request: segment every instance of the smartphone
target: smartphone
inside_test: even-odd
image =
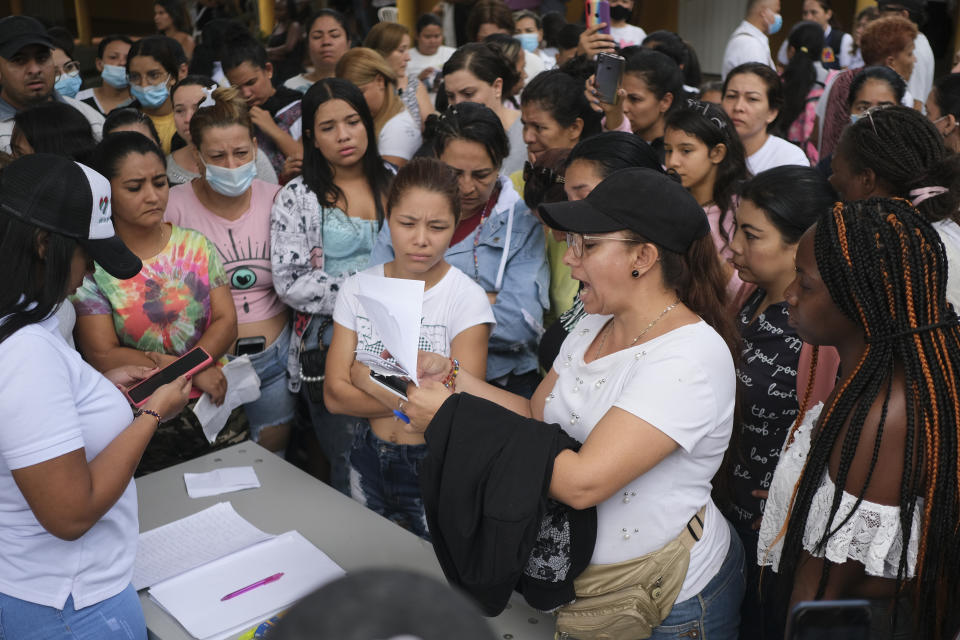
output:
[[[254,337],[239,338],[236,343],[235,348],[235,356],[252,355],[263,352],[266,347],[266,340],[265,336],[256,336]]]
[[[196,347],[177,360],[154,374],[126,390],[125,395],[133,406],[138,407],[142,406],[158,388],[173,381],[180,376],[194,373],[208,366],[212,361],[211,357],[202,347]]]
[[[587,0],[586,5],[586,20],[587,28],[592,28],[598,24],[603,23],[607,25],[599,33],[610,34],[610,26],[611,22],[610,15],[610,6],[608,0]]]
[[[599,99],[603,102],[609,104],[616,104],[617,98],[617,93],[620,88],[626,60],[621,56],[607,53],[598,53],[597,58],[597,65],[595,75],[595,82]]]
[[[402,378],[395,376],[386,376],[370,371],[370,378],[377,384],[399,397],[404,401],[408,400],[406,393],[407,382]]]
[[[845,600],[841,601],[812,601],[800,602],[792,609],[788,623],[787,640],[868,640],[870,636],[870,627],[871,615],[869,602],[865,600]]]

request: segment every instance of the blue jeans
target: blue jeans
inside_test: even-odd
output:
[[[22,600],[0,593],[0,640],[146,640],[147,636],[145,621],[140,603],[133,586],[129,585],[126,589],[116,596],[79,610],[74,609],[72,595],[68,598],[62,610]]]
[[[289,324],[269,347],[260,352],[249,356],[251,363],[261,382],[260,386],[261,396],[255,401],[245,404],[244,408],[250,425],[250,438],[259,443],[259,433],[263,428],[287,423],[293,419],[296,405],[296,397],[288,390],[287,357],[292,331]],[[228,360],[234,360],[236,356],[228,354]]]
[[[372,510],[429,541],[430,539],[425,517],[418,477],[419,464],[428,451],[426,445],[401,445],[381,440],[372,431],[367,422],[357,430],[350,458],[351,466],[350,474],[351,496]]]
[[[655,640],[685,639],[696,638],[700,640],[737,640],[740,618],[739,613],[745,586],[744,550],[739,537],[730,524],[730,545],[725,559],[719,571],[699,594],[675,604],[666,619],[655,629],[650,637]]]

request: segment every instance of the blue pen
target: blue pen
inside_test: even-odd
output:
[[[410,425],[410,420],[408,416],[402,412],[398,410],[393,410],[393,414],[399,419],[405,423]]]

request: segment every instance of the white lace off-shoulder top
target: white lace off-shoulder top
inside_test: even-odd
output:
[[[902,548],[902,534],[899,507],[862,501],[854,514],[827,542],[824,549],[817,551],[817,544],[830,524],[831,530],[850,513],[856,503],[857,497],[844,491],[839,508],[832,522],[827,522],[836,486],[825,470],[824,475],[811,504],[802,541],[803,549],[815,557],[826,557],[830,562],[839,563],[854,560],[864,565],[868,576],[896,579]],[[810,450],[812,430],[824,406],[820,403],[808,411],[790,446],[785,445],[772,479],[759,533],[757,564],[770,566],[776,571],[779,565],[784,539],[775,540],[787,517],[792,494]],[[907,578],[914,577],[923,500],[918,500],[912,524],[907,557]]]

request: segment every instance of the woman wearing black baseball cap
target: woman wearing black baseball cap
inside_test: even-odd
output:
[[[160,388],[135,415],[119,389],[150,374],[146,367],[121,367],[101,375],[68,346],[57,329],[56,309],[78,287],[95,262],[120,279],[137,275],[141,263],[115,235],[111,219],[109,182],[94,170],[57,155],[33,154],[14,161],[0,175],[0,270],[5,276],[0,287],[0,452],[0,561],[0,635],[19,639],[116,638],[147,638],[143,614],[131,581],[139,529],[136,490],[131,478],[142,453],[162,418],[177,414],[186,403],[191,384],[183,378]]]
[[[637,637],[667,638],[700,633],[709,638],[736,639],[744,586],[742,545],[711,499],[711,479],[719,468],[732,431],[736,383],[733,356],[739,343],[731,320],[724,311],[725,281],[702,207],[676,180],[650,169],[625,169],[609,175],[583,200],[540,205],[539,211],[546,224],[569,234],[564,260],[583,287],[579,295],[587,314],[565,340],[551,370],[530,400],[501,391],[461,371],[443,358],[421,354],[420,388],[410,388],[405,409],[414,427],[423,431],[450,391],[432,380],[444,380],[456,390],[481,396],[525,416],[560,425],[583,444],[578,453],[568,449],[556,456],[549,491],[552,498],[578,509],[597,506],[597,537],[591,564],[576,580],[576,609],[590,606],[591,598],[611,585],[625,606],[636,597],[651,604],[648,633],[613,614],[596,618],[608,630],[625,623]],[[558,629],[580,638],[579,628],[565,626],[569,608],[561,608]],[[651,554],[667,567],[658,572],[651,569]],[[636,578],[649,571],[661,579]]]

